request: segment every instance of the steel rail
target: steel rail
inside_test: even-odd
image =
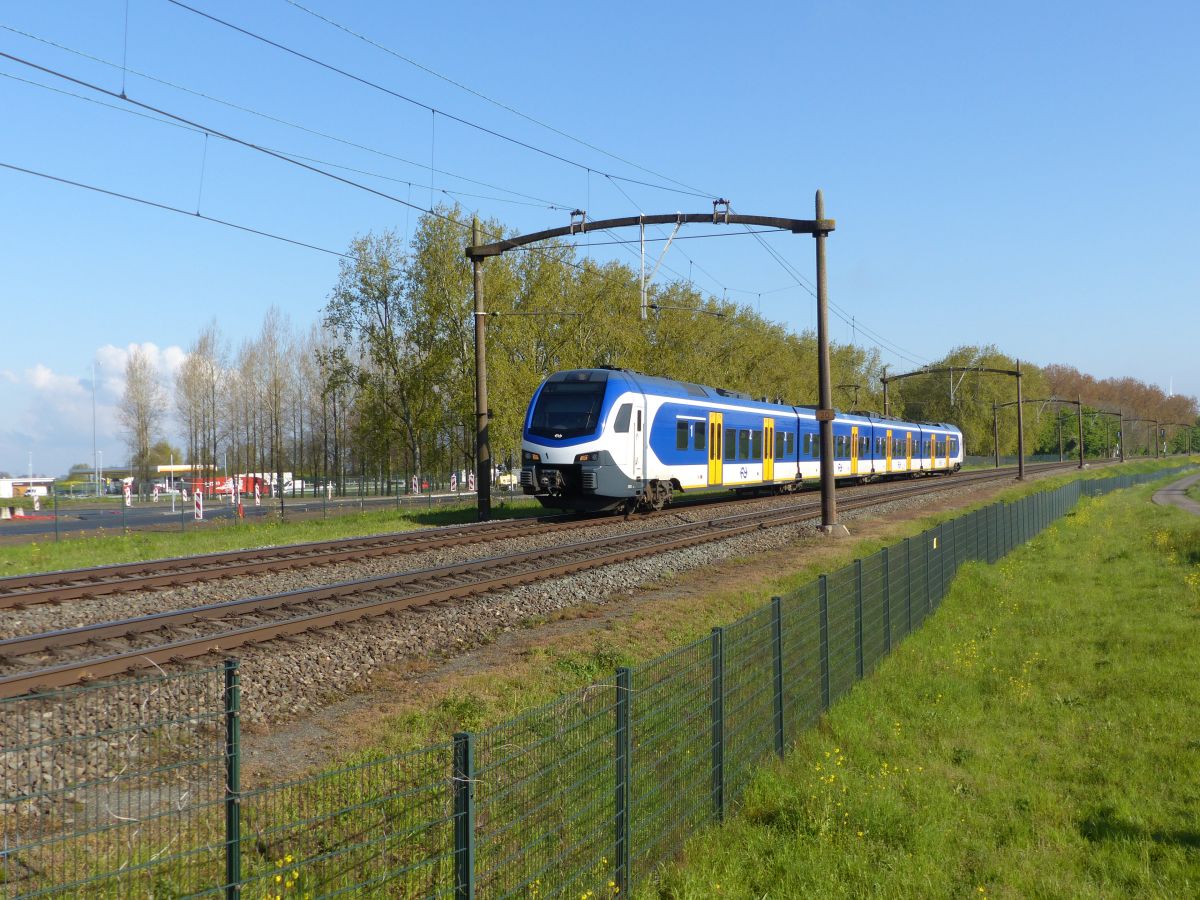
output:
[[[535,535],[562,529],[594,525],[598,517],[584,518],[571,514],[540,516],[534,519],[505,520],[338,539],[113,564],[69,570],[0,577],[0,609],[22,609],[33,606],[270,572],[412,553],[435,548],[485,542],[514,536]],[[673,510],[742,499],[723,495],[719,498],[701,496],[672,504]],[[856,489],[843,486],[843,491]]]
[[[15,608],[197,582],[392,555],[407,554],[442,547],[484,542],[516,536],[535,535],[563,527],[559,517],[539,517],[535,519],[508,520],[334,540],[143,561],[27,575],[10,576],[0,579],[0,609]]]
[[[474,581],[430,588],[403,597],[369,601],[331,611],[308,613],[281,621],[269,622],[81,661],[75,661],[0,677],[0,698],[13,697],[39,688],[58,687],[161,664],[330,627],[407,608],[419,608],[704,543],[727,539],[752,531],[809,521],[821,510],[818,497],[795,508],[748,512],[692,523],[662,527],[617,538],[610,537],[439,567],[215,604],[0,641],[0,650],[8,658],[226,617],[230,614],[244,616],[294,605],[380,591],[439,578],[449,578],[604,548],[602,552],[522,571],[500,573]],[[926,481],[902,482],[848,499],[847,508],[855,509],[883,504],[905,496],[936,492],[952,485]],[[961,475],[954,484],[1000,480],[1009,476],[989,470]],[[630,546],[613,550],[613,542],[623,542]]]

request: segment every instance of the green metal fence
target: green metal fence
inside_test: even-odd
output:
[[[240,697],[237,664],[0,700],[0,814],[0,897],[21,897],[457,897],[615,897],[635,893],[696,829],[725,816],[762,761],[784,749],[938,607],[959,567],[969,561],[994,562],[1069,511],[1078,499],[1177,474],[1180,469],[1078,481],[1010,503],[993,504],[937,526],[780,597],[701,640],[484,731],[456,734],[451,742],[244,792],[240,783]]]

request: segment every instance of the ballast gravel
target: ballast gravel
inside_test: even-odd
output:
[[[673,551],[448,604],[395,612],[301,637],[239,648],[243,722],[258,724],[278,723],[302,716],[362,686],[376,669],[405,661],[452,657],[494,639],[498,634],[576,606],[604,603],[662,578],[730,558],[774,551],[816,531],[819,513],[810,522],[755,531],[718,542]],[[183,756],[192,745],[211,743],[220,723],[207,721],[189,680],[159,684],[153,703],[177,710],[175,723],[151,736],[126,730],[129,708],[109,704],[98,708],[76,693],[74,702],[28,702],[24,717],[0,716],[0,777],[5,797],[31,797],[21,808],[31,814],[61,800],[68,786],[114,778],[113,765],[130,766],[133,759],[161,752],[164,738]],[[263,593],[441,565],[490,555],[487,544],[475,544],[427,552],[194,585],[119,597],[94,599],[56,609],[31,608],[14,614],[21,622],[5,621],[4,634],[24,634]],[[508,553],[660,527],[673,521],[697,521],[724,514],[708,505],[641,520],[601,519],[589,527],[507,541],[491,553]],[[975,485],[949,486],[935,493],[889,501],[862,511],[843,511],[842,520],[925,506]],[[770,498],[737,504],[737,513],[765,505],[795,503],[795,498]],[[54,754],[13,750],[66,740]],[[117,729],[117,735],[74,742],[69,737]],[[219,705],[219,696],[206,698]]]

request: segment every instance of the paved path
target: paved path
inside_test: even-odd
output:
[[[1172,505],[1196,515],[1200,515],[1200,504],[1186,496],[1185,491],[1200,480],[1200,474],[1192,474],[1156,492],[1153,496],[1153,501],[1160,505]]]

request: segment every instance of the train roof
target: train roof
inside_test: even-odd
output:
[[[643,389],[649,388],[664,396],[684,398],[688,397],[740,401],[748,405],[772,408],[784,408],[815,412],[819,407],[815,404],[795,404],[782,401],[772,401],[765,397],[757,398],[746,393],[641,373],[630,369],[612,366],[566,370],[554,373],[547,378],[547,382],[606,380],[613,375],[623,375]],[[867,411],[839,411],[835,409],[835,413],[841,418],[856,417],[867,421],[893,423],[904,426],[916,425],[958,430],[957,426],[946,423],[910,421]]]

